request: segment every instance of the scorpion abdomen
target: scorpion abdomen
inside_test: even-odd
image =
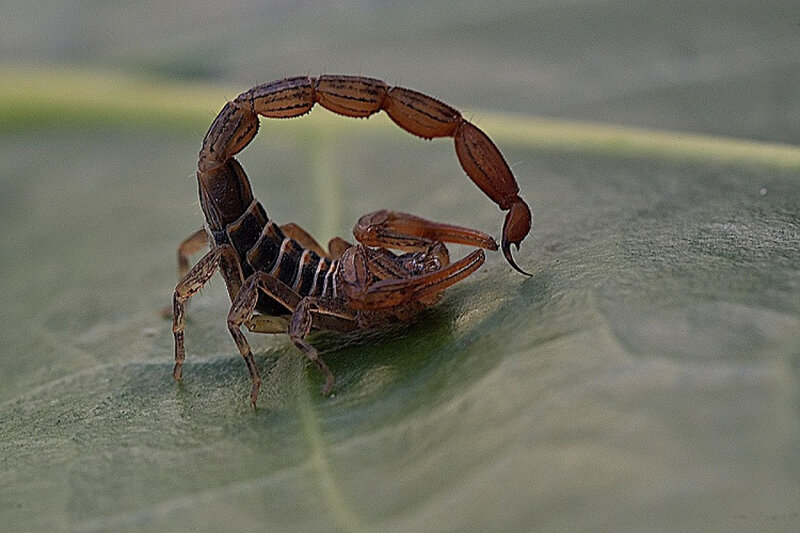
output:
[[[262,272],[280,280],[298,294],[302,296],[337,296],[335,274],[340,261],[321,256],[312,250],[307,249],[293,239],[287,236],[275,222],[269,219],[265,209],[257,200],[253,200],[250,205],[240,217],[226,226],[223,230],[210,230],[216,246],[229,244],[235,249],[240,261],[243,276],[247,278],[255,272]],[[262,293],[259,297],[257,308],[263,313],[282,314],[287,312],[285,308],[273,299]]]

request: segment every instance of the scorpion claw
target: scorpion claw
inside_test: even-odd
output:
[[[518,250],[521,242],[529,233],[532,223],[532,215],[529,207],[518,195],[515,200],[511,205],[505,219],[501,244],[502,251],[509,264],[516,270],[524,275],[530,276],[533,275],[521,269],[516,263],[511,253],[511,244]]]

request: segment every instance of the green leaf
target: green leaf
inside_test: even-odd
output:
[[[173,383],[171,325],[157,314],[171,299],[176,244],[202,224],[193,172],[199,142],[216,109],[238,91],[76,71],[3,70],[14,83],[3,94],[1,240],[0,333],[5,348],[0,383],[0,523],[11,530],[228,530],[233,529],[324,530],[728,529],[796,521],[798,465],[797,368],[800,351],[800,150],[791,147],[482,113],[478,123],[501,145],[535,211],[534,231],[517,256],[532,278],[517,275],[498,255],[412,325],[348,334],[318,333],[312,339],[338,378],[334,396],[320,397],[321,379],[284,337],[249,335],[264,381],[257,411],[248,407],[248,375],[224,324],[229,302],[219,279],[190,303],[184,384]],[[268,123],[242,158],[258,197],[277,221],[297,221],[323,240],[344,233],[361,214],[384,206],[499,233],[502,215],[461,173],[450,143],[414,140],[381,118],[353,122],[316,111],[303,120]],[[54,75],[64,83],[42,87]]]

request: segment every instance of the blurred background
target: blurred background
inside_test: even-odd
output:
[[[0,523],[10,530],[336,529],[341,530],[790,530],[800,527],[800,170],[796,148],[800,141],[800,11],[793,1],[709,1],[541,0],[495,2],[409,1],[130,2],[0,2],[0,317]],[[360,74],[418,90],[455,106],[497,141],[535,212],[534,230],[516,257],[532,278],[513,273],[497,255],[414,325],[394,330],[314,338],[339,379],[334,397],[319,397],[320,378],[282,337],[250,335],[264,382],[258,411],[247,406],[248,377],[224,323],[230,302],[218,279],[193,300],[189,312],[185,384],[173,384],[171,324],[157,315],[172,297],[177,243],[202,225],[193,172],[201,139],[223,102],[251,86],[290,75]],[[503,215],[463,176],[449,142],[416,140],[377,116],[364,122],[332,118],[317,110],[299,120],[262,122],[261,135],[241,157],[257,195],[274,220],[298,222],[321,240],[348,233],[360,214],[386,207],[499,233]],[[783,143],[795,164],[693,157],[592,149],[578,140],[547,147],[527,119],[536,118],[639,127],[628,134],[646,141],[655,129],[691,143],[690,134],[758,141],[754,154]]]
[[[767,0],[760,2],[710,0],[690,5],[677,1],[652,2],[571,0],[567,1],[446,2],[442,1],[377,2],[344,0],[333,2],[139,2],[113,5],[88,1],[38,2],[3,2],[6,15],[0,23],[0,41],[4,62],[80,65],[174,79],[221,80],[239,88],[290,75],[330,73],[363,74],[422,89],[462,107],[660,127],[797,143],[798,43],[798,15],[793,2]]]

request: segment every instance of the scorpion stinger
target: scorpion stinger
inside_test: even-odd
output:
[[[253,196],[248,177],[234,156],[249,144],[258,131],[259,117],[288,118],[304,115],[316,104],[347,117],[367,117],[383,109],[399,127],[421,138],[453,137],[458,160],[469,178],[506,213],[500,248],[511,267],[526,275],[511,256],[511,246],[518,248],[531,229],[532,216],[509,166],[489,137],[453,108],[429,96],[403,87],[390,87],[382,81],[366,77],[326,75],[318,78],[294,77],[254,87],[224,106],[207,132],[199,154],[197,174],[201,206],[206,220],[205,229],[184,241],[178,251],[180,279],[173,296],[173,330],[175,342],[174,378],[181,379],[185,355],[184,338],[186,302],[219,270],[225,280],[232,303],[227,322],[231,334],[249,370],[252,383],[250,401],[255,406],[261,381],[250,346],[241,329],[262,333],[287,333],[300,351],[315,364],[325,379],[323,394],[329,394],[334,384],[333,374],[306,337],[314,329],[349,330],[414,319],[419,312],[440,300],[445,289],[475,272],[486,260],[482,249],[498,250],[495,240],[481,231],[432,221],[404,213],[381,210],[362,217],[354,229],[357,245],[335,237],[326,250],[296,224],[277,225]],[[459,243],[479,248],[453,264],[444,243]],[[188,255],[201,249],[204,238],[212,248],[194,267],[188,270]]]

